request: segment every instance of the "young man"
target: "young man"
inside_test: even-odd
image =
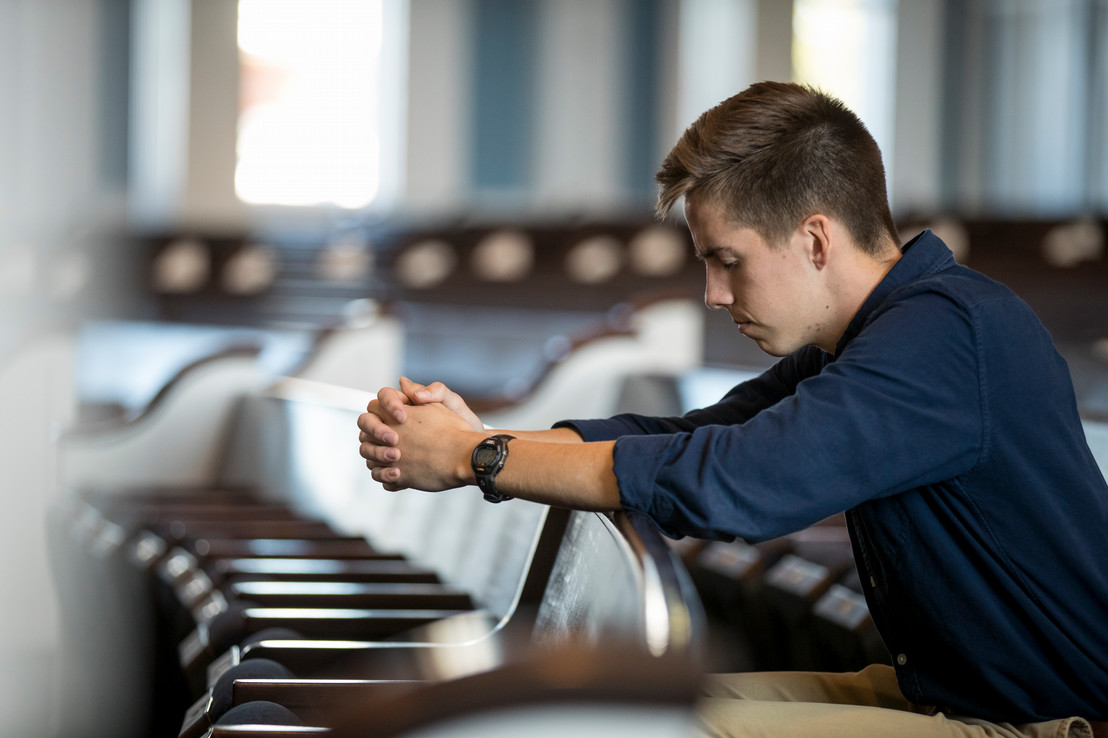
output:
[[[1066,365],[1028,306],[1004,287],[955,263],[948,249],[928,231],[901,247],[888,207],[880,153],[862,123],[839,102],[807,87],[763,82],[709,110],[685,132],[658,172],[662,216],[682,197],[697,256],[706,264],[706,305],[727,310],[741,333],[781,360],[764,374],[731,390],[719,403],[675,419],[622,415],[607,420],[567,421],[546,432],[502,431],[515,437],[498,475],[480,463],[508,451],[508,439],[492,439],[459,396],[439,384],[426,387],[402,380],[399,390],[384,388],[359,421],[361,452],[374,477],[390,489],[442,490],[479,481],[488,497],[510,496],[589,510],[636,509],[672,535],[763,540],[794,531],[845,510],[866,598],[896,667],[873,666],[855,675],[778,674],[720,676],[709,681],[702,713],[706,731],[732,735],[1088,735],[1088,720],[1108,721],[1108,487],[1085,442]]]

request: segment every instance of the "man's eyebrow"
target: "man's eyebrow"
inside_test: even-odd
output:
[[[702,250],[694,246],[694,253],[695,257],[698,261],[705,262],[709,257],[717,256],[722,252],[726,252],[730,253],[730,250],[722,246],[711,246]]]

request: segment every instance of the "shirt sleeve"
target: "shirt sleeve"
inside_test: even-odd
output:
[[[681,417],[653,417],[634,414],[622,414],[606,419],[587,420],[581,419],[560,421],[553,427],[571,427],[586,441],[614,440],[624,436],[670,434],[688,432],[707,425],[727,425],[743,423],[793,393],[801,380],[819,372],[829,357],[824,351],[809,347],[781,360],[757,377],[735,386],[717,403],[708,407],[694,410]]]
[[[900,300],[875,315],[865,329],[819,374],[798,382],[794,392],[738,424],[705,424],[664,435],[624,435],[615,444],[614,465],[623,507],[644,512],[667,534],[727,539],[737,536],[760,541],[797,530],[868,500],[950,479],[971,470],[982,452],[984,424],[974,326],[969,313],[939,293],[924,293]]]

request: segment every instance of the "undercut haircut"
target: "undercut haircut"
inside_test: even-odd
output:
[[[661,185],[656,207],[658,216],[664,218],[683,195],[719,206],[731,222],[754,230],[773,247],[781,244],[810,215],[821,214],[840,219],[861,251],[876,256],[888,248],[888,240],[899,245],[899,236],[888,205],[885,172],[879,148],[861,120],[840,101],[812,87],[791,83],[761,82],[705,111],[684,133],[663,162],[655,180]]]

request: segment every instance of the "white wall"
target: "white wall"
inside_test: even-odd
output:
[[[473,56],[468,30],[470,3],[465,0],[409,0],[408,102],[406,119],[407,157],[404,167],[405,185],[404,189],[405,209],[452,213],[465,198],[465,185],[469,176],[467,149],[471,134],[467,101],[471,96],[471,82],[467,64]]]
[[[0,735],[37,735],[50,708],[44,701],[52,694],[49,681],[58,650],[58,613],[46,554],[45,513],[57,497],[53,476],[53,433],[72,416],[72,379],[67,340],[41,337],[62,321],[52,266],[41,257],[79,242],[91,227],[116,220],[121,196],[103,181],[98,138],[99,5],[85,0],[0,0],[0,94],[4,112],[0,119],[0,294],[0,476],[0,656],[0,713],[5,716]]]
[[[231,225],[243,223],[247,215],[246,207],[235,197],[234,172],[236,160],[237,116],[239,105],[237,27],[237,3],[226,0],[192,0],[188,90],[190,103],[187,110],[187,176],[182,220]]]
[[[892,157],[896,164],[889,183],[890,197],[894,213],[933,212],[941,202],[941,164],[942,68],[937,51],[942,48],[943,17],[941,0],[913,0],[898,4],[898,23],[895,90],[903,91],[896,95],[894,117]]]
[[[553,210],[579,208],[584,204],[596,209],[619,206],[624,196],[620,174],[620,149],[617,137],[623,119],[621,102],[622,62],[627,53],[620,25],[625,16],[624,0],[544,0],[540,5],[537,85],[538,89],[536,172],[532,201],[544,203]]]

